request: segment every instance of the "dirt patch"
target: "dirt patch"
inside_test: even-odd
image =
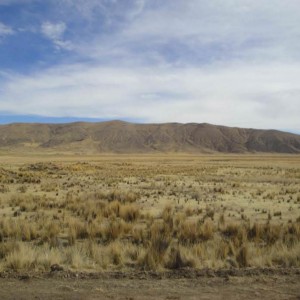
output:
[[[300,281],[299,270],[277,270],[266,269],[262,270],[230,270],[215,271],[209,270],[193,271],[185,270],[169,273],[117,273],[90,274],[63,272],[57,272],[46,274],[6,274],[2,273],[0,281],[0,299],[7,299],[92,299],[181,299],[295,299],[300,299]]]
[[[151,280],[174,279],[186,279],[213,278],[223,278],[227,279],[230,277],[244,277],[267,276],[277,276],[281,277],[286,276],[299,276],[300,280],[300,268],[242,268],[220,269],[215,270],[207,268],[203,269],[182,268],[177,270],[157,272],[153,271],[137,271],[123,272],[119,271],[107,272],[80,272],[58,269],[48,272],[16,272],[12,271],[0,272],[0,279],[17,279],[21,280],[40,279],[71,279],[86,280],[91,279],[98,280],[96,279],[107,280],[114,279],[118,280],[122,279],[139,280]]]

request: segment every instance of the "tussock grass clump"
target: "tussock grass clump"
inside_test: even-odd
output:
[[[186,244],[191,244],[196,243],[200,241],[206,241],[213,238],[215,230],[215,227],[212,221],[208,219],[207,218],[204,222],[198,221],[186,221],[182,223],[180,229],[179,228],[178,238],[181,243]]]
[[[123,205],[120,207],[119,216],[127,222],[133,222],[137,220],[139,216],[139,209],[136,205],[130,204],[125,204],[127,205]]]
[[[26,244],[17,244],[5,257],[5,267],[14,270],[25,270],[23,269],[29,270],[34,269],[36,264],[36,253],[33,248],[29,246]]]
[[[105,225],[103,231],[103,235],[106,241],[113,241],[120,237],[123,234],[124,230],[124,223],[120,220],[115,218],[111,218]]]
[[[0,221],[0,235],[2,240],[7,239],[13,239],[23,241],[31,241],[37,239],[40,235],[36,225],[32,224],[27,221],[23,219],[9,219],[5,219]]]
[[[187,267],[191,268],[195,267],[196,263],[194,258],[190,256],[190,257],[184,253],[183,248],[177,247],[172,247],[170,250],[169,254],[164,265],[166,268],[171,269],[176,269],[187,268]]]
[[[118,201],[122,203],[131,203],[136,202],[139,197],[140,196],[136,193],[132,191],[125,192],[123,191],[118,190],[114,190],[102,195],[102,197],[110,202],[113,201]]]
[[[170,228],[166,224],[160,223],[153,223],[150,229],[149,236],[149,242],[147,246],[145,255],[140,260],[139,264],[142,268],[146,269],[150,269],[154,270],[162,266],[164,258],[165,253],[166,253],[172,239],[171,234]]]
[[[161,217],[164,223],[168,225],[166,226],[169,226],[169,228],[173,228],[173,223],[174,211],[172,206],[171,205],[167,205],[167,207],[166,205],[162,212]]]
[[[247,245],[243,245],[239,250],[236,257],[236,261],[238,262],[239,267],[247,267],[249,264],[249,258],[248,249]]]
[[[70,245],[74,245],[77,239],[78,240],[89,239],[93,239],[96,237],[101,237],[101,233],[100,229],[95,222],[82,222],[78,220],[74,219],[73,219],[68,221],[68,222],[65,226],[67,229],[67,237]]]
[[[188,243],[190,244],[195,243],[199,240],[200,230],[200,226],[198,222],[194,221],[193,222],[189,221],[186,221],[182,223],[179,230],[178,237],[179,241],[184,244]]]
[[[29,270],[49,270],[51,265],[56,264],[61,264],[62,260],[61,252],[56,249],[51,248],[46,244],[39,247],[24,243],[17,242],[19,243],[11,243],[7,244],[9,251],[7,249],[4,258],[4,269],[11,269],[16,271]]]

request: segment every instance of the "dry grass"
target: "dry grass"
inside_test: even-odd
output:
[[[90,158],[86,163],[77,158],[64,158],[50,163],[41,156],[41,162],[9,161],[0,163],[0,269],[47,271],[55,263],[65,268],[85,271],[142,269],[153,270],[208,267],[212,268],[262,266],[300,267],[300,158],[296,156],[261,157],[257,156],[210,156],[198,157],[188,156],[108,157]]]

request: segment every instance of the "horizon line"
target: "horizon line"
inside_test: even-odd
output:
[[[53,125],[77,123],[92,123],[115,122],[121,122],[135,124],[198,124],[207,124],[217,126],[229,127],[234,128],[239,128],[261,130],[270,130],[281,131],[300,135],[300,130],[293,129],[277,128],[262,128],[250,126],[230,125],[218,124],[205,121],[203,122],[194,122],[196,121],[184,122],[173,121],[165,122],[146,122],[142,120],[130,118],[100,118],[78,117],[51,117],[36,115],[0,115],[0,125],[25,124],[46,124]]]

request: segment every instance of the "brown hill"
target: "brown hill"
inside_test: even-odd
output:
[[[123,153],[170,152],[196,152],[200,153],[215,152],[233,153],[254,152],[293,153],[300,153],[300,135],[273,130],[263,130],[236,128],[206,124],[191,123],[187,124],[174,123],[156,124],[134,124],[121,121],[112,121],[97,123],[85,123],[81,122],[64,124],[23,124],[19,123],[0,126],[0,149],[16,149],[33,148],[66,151],[78,151],[86,153],[113,152]]]

